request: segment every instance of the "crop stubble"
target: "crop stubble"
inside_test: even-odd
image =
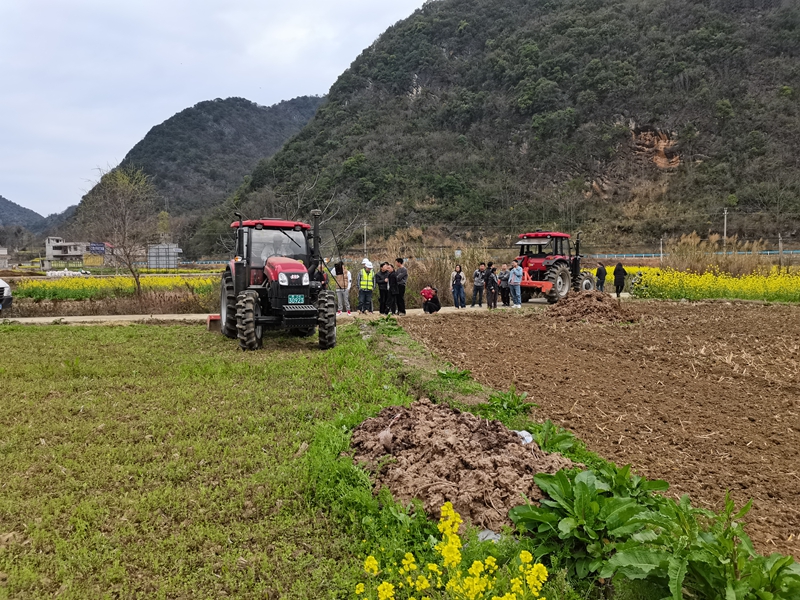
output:
[[[689,494],[697,505],[720,509],[727,488],[740,506],[753,497],[748,529],[757,548],[763,553],[780,552],[800,557],[800,308],[718,303],[641,303],[628,305],[641,319],[631,326],[570,323],[541,312],[477,311],[404,321],[403,325],[412,336],[483,383],[506,390],[513,383],[540,407],[534,413],[537,419],[549,418],[576,433],[593,450],[620,465],[630,463],[644,476],[669,480],[672,495]]]

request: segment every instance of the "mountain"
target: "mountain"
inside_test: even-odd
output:
[[[28,209],[0,196],[0,226],[19,226],[30,228],[45,219],[41,215],[32,210]]]
[[[722,210],[729,209],[728,232],[749,236],[797,235],[800,219],[800,13],[797,0],[433,0],[382,34],[335,82],[325,103],[307,126],[270,159],[260,161],[249,179],[204,226],[204,235],[223,230],[233,207],[242,207],[248,215],[271,213],[306,215],[312,206],[335,207],[337,220],[364,219],[390,229],[414,225],[441,225],[455,232],[555,226],[573,232],[579,228],[609,245],[657,240],[660,236],[722,228]]]
[[[28,227],[34,234],[48,234],[51,232],[58,232],[62,225],[67,224],[77,209],[77,205],[71,205],[63,211],[59,213],[53,213],[44,218],[40,221]]]
[[[165,199],[165,208],[173,215],[181,215],[202,210],[219,203],[241,183],[244,176],[250,173],[259,160],[272,155],[291,137],[300,131],[312,117],[324,98],[307,96],[297,98],[268,107],[261,106],[244,98],[229,98],[201,102],[178,113],[150,130],[141,141],[134,146],[122,161],[121,166],[137,166],[150,176],[154,185]]]

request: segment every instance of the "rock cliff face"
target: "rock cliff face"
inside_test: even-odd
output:
[[[675,169],[681,165],[681,158],[677,150],[677,134],[668,132],[653,128],[634,128],[631,132],[633,145],[637,154],[645,156],[650,160],[660,169]]]

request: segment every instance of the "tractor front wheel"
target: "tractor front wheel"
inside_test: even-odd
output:
[[[239,345],[242,350],[256,350],[261,347],[263,331],[263,326],[256,324],[256,319],[261,316],[261,304],[257,292],[251,290],[247,290],[238,295],[237,306],[236,319],[237,336],[239,340]]]
[[[587,291],[593,291],[596,287],[594,278],[592,274],[588,272],[581,272],[576,280],[575,285],[575,289],[582,292]]]
[[[318,310],[319,347],[323,350],[334,348],[337,340],[336,321],[336,305],[334,292],[328,291],[324,291],[320,293],[317,304]]]
[[[230,271],[226,271],[222,276],[220,290],[220,323],[221,333],[225,336],[232,339],[237,337],[237,333],[236,316],[237,310],[233,279]]]
[[[554,303],[566,296],[570,289],[571,285],[571,278],[569,268],[563,264],[557,264],[549,269],[546,275],[546,280],[553,284],[551,290],[546,296],[548,303]]]

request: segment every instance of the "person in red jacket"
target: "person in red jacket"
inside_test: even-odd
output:
[[[425,314],[432,314],[439,311],[441,308],[441,304],[437,294],[437,290],[428,285],[420,292],[424,300],[423,305],[423,310]]]

